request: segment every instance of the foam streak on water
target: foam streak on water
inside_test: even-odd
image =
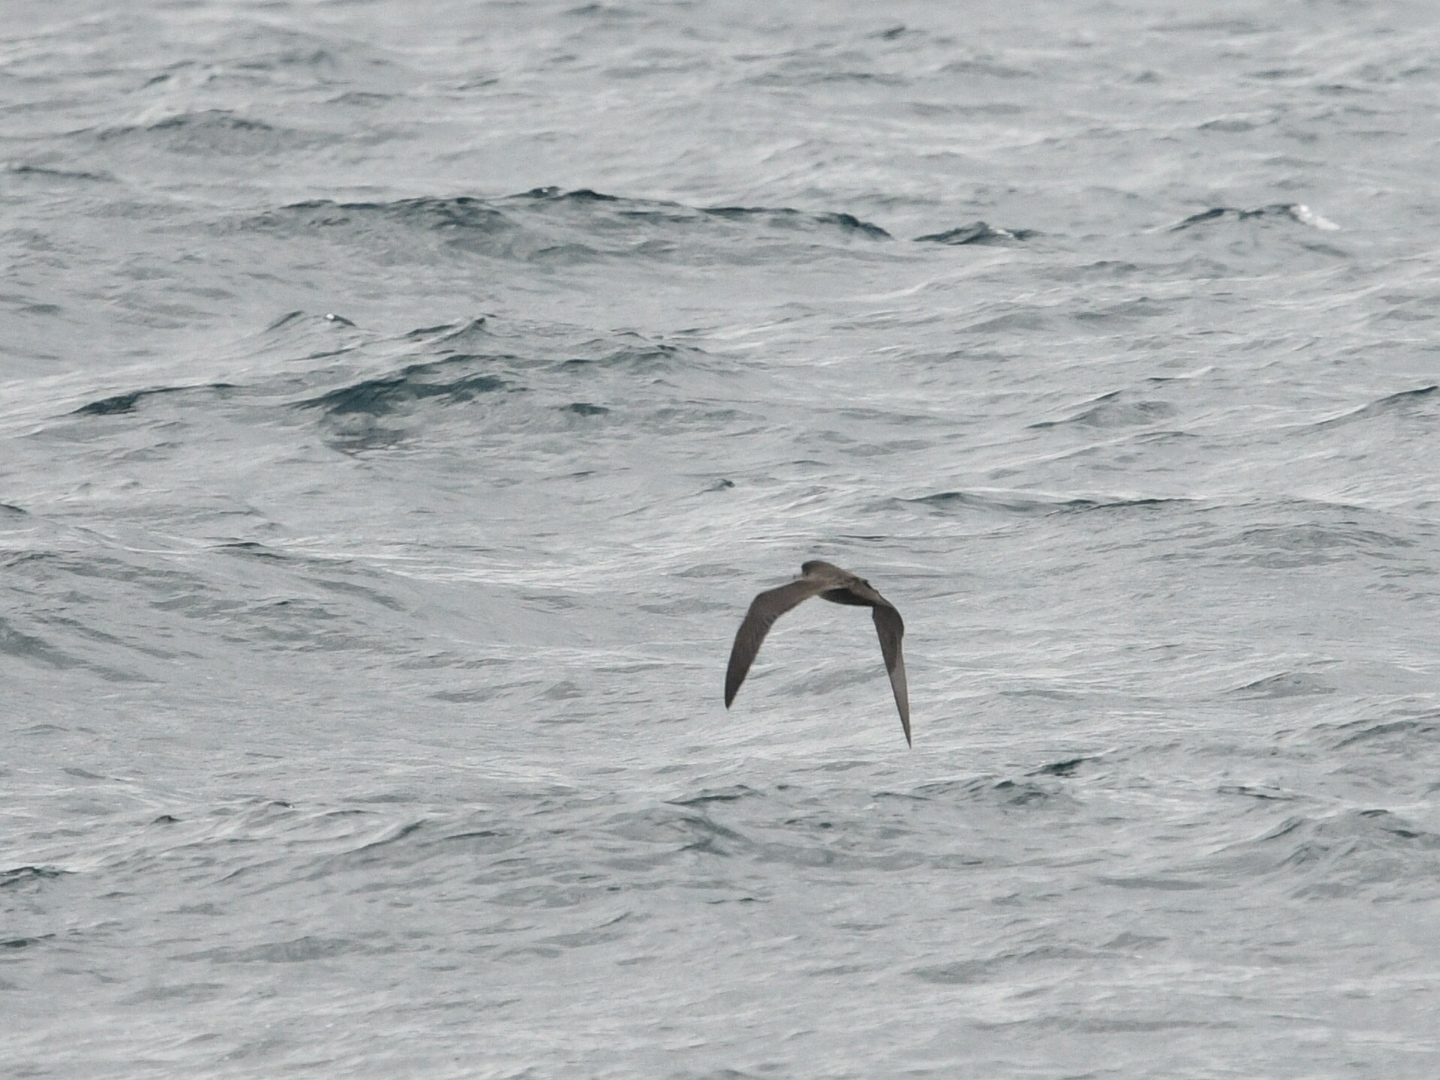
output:
[[[0,1072],[22,1076],[1231,1078],[1440,1076],[1440,648],[1440,366],[1437,362],[1436,10],[1404,3],[887,5],[883,12],[811,2],[101,4],[12,4],[0,33],[0,686]],[[863,574],[903,612],[916,747],[906,750],[866,613],[810,603],[778,623],[730,713],[720,700],[729,639],[754,592],[784,582],[810,557]]]

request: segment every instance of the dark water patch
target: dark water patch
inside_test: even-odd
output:
[[[1223,785],[1217,788],[1217,793],[1255,799],[1261,801],[1298,801],[1302,796],[1277,788],[1242,785]]]
[[[318,587],[328,591],[356,598],[398,612],[407,611],[406,606],[377,589],[329,577],[321,577],[309,576],[308,580]]]
[[[275,550],[255,541],[232,541],[216,545],[214,550],[225,553],[245,555],[269,560],[282,561],[288,558],[284,553]]]
[[[1043,310],[1034,308],[1012,311],[973,323],[960,328],[963,333],[992,334],[1017,332],[1027,335],[1033,332],[1049,330],[1052,325],[1052,320]]]
[[[331,134],[276,127],[263,121],[240,116],[231,111],[218,109],[177,114],[147,125],[116,127],[97,132],[94,137],[102,143],[125,143],[139,141],[156,144],[173,153],[203,155],[259,155],[292,151],[309,146],[336,141],[338,137]]]
[[[528,258],[532,261],[552,265],[580,266],[598,261],[602,258],[602,252],[596,248],[582,243],[565,243],[541,247],[531,252]]]
[[[405,428],[388,428],[375,422],[373,416],[359,416],[359,418],[348,418],[337,423],[325,442],[342,454],[365,454],[370,451],[386,451],[402,444],[410,439],[410,430]]]
[[[630,20],[637,17],[637,13],[629,8],[613,5],[592,2],[566,10],[564,14],[573,17],[620,21]]]
[[[1148,28],[1159,33],[1210,34],[1225,34],[1235,36],[1247,36],[1260,33],[1265,28],[1250,19],[1221,17],[1159,23],[1154,24]]]
[[[1247,72],[1246,77],[1268,81],[1277,80],[1303,79],[1313,77],[1315,73],[1313,69],[1301,67],[1279,67]]]
[[[1002,808],[1037,809],[1071,804],[1075,801],[1059,787],[1023,779],[1018,781],[1009,779],[996,780],[992,777],[982,776],[964,780],[940,781],[924,784],[913,789],[912,798],[950,801],[961,800],[985,803]]]
[[[996,978],[1013,978],[1014,971],[1058,964],[1071,967],[1078,963],[1111,958],[1107,954],[1065,945],[1054,945],[1021,952],[1012,952],[984,959],[970,959],[912,969],[911,974],[923,981],[939,985],[966,985],[990,981]]]
[[[980,960],[966,960],[940,965],[934,965],[915,969],[910,973],[925,982],[940,985],[968,985],[986,981],[992,976],[995,966],[992,961]]]
[[[0,871],[0,888],[6,888],[27,885],[55,879],[70,872],[49,866],[25,865]]]
[[[613,340],[595,340],[584,346],[594,353],[589,356],[573,356],[562,361],[556,366],[558,370],[579,373],[589,370],[618,369],[637,374],[647,374],[678,371],[684,367],[693,367],[709,359],[706,353],[696,348],[649,341],[634,335],[638,340],[620,345],[617,349]]]
[[[444,845],[447,849],[452,845],[457,846],[472,854],[492,854],[515,846],[521,842],[519,837],[494,829],[472,829],[446,835],[430,841],[429,846]]]
[[[848,83],[871,84],[885,86],[906,86],[910,81],[903,75],[894,73],[854,70],[850,71],[833,71],[815,72],[798,80],[792,77],[777,76],[777,81],[794,82],[799,81],[815,83]],[[754,81],[763,84],[766,80],[762,78]]]
[[[586,690],[578,684],[570,680],[562,680],[551,685],[542,692],[541,696],[547,700],[560,701],[567,701],[585,697]],[[566,604],[564,606],[569,607],[574,605]]]
[[[347,857],[353,857],[360,854],[374,851],[402,841],[420,831],[427,824],[422,820],[406,823],[392,830],[388,835],[369,842],[354,850],[347,853]]]
[[[363,950],[359,943],[345,939],[306,936],[288,941],[247,947],[222,947],[191,953],[177,955],[173,959],[191,961],[209,961],[215,963],[299,963],[327,959]]]
[[[703,207],[703,213],[730,221],[762,222],[768,227],[780,229],[800,229],[830,226],[848,234],[855,234],[878,240],[892,239],[891,234],[880,226],[859,219],[850,214],[829,212],[811,213],[788,208],[744,207]]]
[[[590,189],[578,189],[566,192],[555,186],[534,188],[514,198],[538,200],[554,203],[617,203],[622,201],[619,197],[603,194]]]
[[[1432,742],[1440,737],[1440,711],[1380,722],[1369,720],[1356,721],[1339,726],[1335,732],[1341,736],[1334,744],[1337,749],[1358,746],[1377,746],[1383,749],[1409,754],[1415,752],[1420,744]]]
[[[1047,275],[1063,280],[1080,280],[1097,278],[1106,279],[1124,279],[1141,272],[1142,268],[1137,263],[1121,260],[1100,260],[1074,267],[1062,267],[1052,271]]]
[[[767,1067],[764,1072],[750,1072],[727,1067],[697,1072],[687,1068],[680,1071],[669,1073],[669,1080],[765,1080],[770,1071]],[[755,898],[742,898],[741,902],[755,902]]]
[[[599,223],[612,213],[617,220],[632,225],[652,225],[670,228],[696,225],[715,219],[761,226],[778,231],[829,229],[877,240],[891,239],[890,234],[879,226],[843,212],[810,212],[789,208],[728,206],[696,208],[677,203],[629,199],[585,189],[565,191],[555,187],[541,187],[510,199],[524,201],[534,208],[582,209]]]
[[[73,410],[72,415],[102,416],[124,414],[134,412],[141,401],[154,397],[197,391],[208,391],[220,394],[237,388],[234,384],[224,383],[216,383],[201,386],[179,387],[163,387],[134,391],[97,400]]]
[[[7,939],[0,939],[0,948],[15,950],[26,948],[54,939],[56,935],[51,933],[41,935],[16,937]]]
[[[36,301],[24,294],[12,293],[0,294],[0,301],[12,306],[15,311],[21,314],[47,316],[60,314],[65,310],[62,306],[53,303]]]
[[[969,224],[958,226],[942,232],[914,237],[915,242],[931,242],[949,245],[983,245],[1016,241],[1023,241],[1035,235],[1035,231],[1028,229],[1009,229],[992,227],[981,219]]]
[[[1151,424],[1174,416],[1177,411],[1169,402],[1150,400],[1130,400],[1120,391],[1114,391],[1093,400],[1086,408],[1064,419],[1055,421],[1041,421],[1028,426],[1033,429],[1045,429],[1069,425],[1088,427],[1109,428]]]
[[[1134,951],[1165,943],[1171,939],[1165,936],[1139,934],[1129,931],[1125,931],[1105,943],[1101,948],[1108,949]]]
[[[300,310],[292,310],[276,319],[263,330],[249,351],[276,354],[286,359],[321,359],[343,355],[354,350],[369,339],[370,335],[350,320],[332,313],[316,315]]]
[[[1234,689],[1230,692],[1245,697],[1261,699],[1279,699],[1293,697],[1333,694],[1334,689],[1313,673],[1301,672],[1283,672],[1254,681]]]
[[[1270,569],[1294,569],[1327,565],[1356,560],[1391,562],[1399,558],[1402,552],[1415,546],[1414,541],[1378,530],[1364,527],[1354,520],[1341,520],[1332,524],[1308,523],[1257,526],[1243,530],[1239,536],[1210,542],[1206,547],[1237,548],[1245,553],[1229,557]]]
[[[316,200],[288,205],[240,220],[235,227],[303,239],[329,236],[343,243],[380,244],[386,257],[432,258],[436,244],[463,254],[552,265],[580,265],[611,257],[712,258],[722,253],[710,245],[720,240],[732,251],[757,241],[807,234],[874,240],[890,240],[887,230],[847,213],[802,211],[790,208],[748,207],[695,208],[677,203],[629,199],[584,189],[537,188],[525,193],[494,200],[465,196],[419,197],[391,202],[344,202]]]
[[[462,324],[454,323],[417,328],[407,332],[404,336],[405,340],[416,341],[427,340],[454,332]],[[478,320],[483,324],[484,318]]]
[[[19,176],[87,182],[114,182],[115,178],[111,173],[59,169],[51,167],[21,163],[12,163],[5,168],[8,173]]]
[[[1194,214],[1167,228],[1172,232],[1225,221],[1256,221],[1285,220],[1326,231],[1335,231],[1339,227],[1317,214],[1304,204],[1292,203],[1274,203],[1250,209],[1241,209],[1229,207],[1214,207]]]
[[[734,578],[747,576],[747,572],[728,564],[706,563],[696,565],[677,572],[676,576],[684,578],[697,578],[701,579],[716,578]]]
[[[1228,1020],[1205,1020],[1163,1019],[1148,1020],[1127,1018],[1101,1019],[1057,1019],[1053,1025],[1068,1030],[1100,1034],[1146,1033],[1176,1030],[1204,1029],[1233,1030],[1241,1027],[1237,1022]]]
[[[7,503],[0,503],[0,514],[20,516],[29,516],[27,511],[15,505]]]
[[[294,44],[260,54],[248,56],[237,66],[248,71],[271,71],[288,68],[325,68],[324,79],[335,75],[344,64],[345,57],[322,45],[312,44],[302,37]],[[367,62],[374,64],[382,62],[372,57]]]
[[[1155,510],[1178,505],[1190,505],[1194,500],[1179,498],[1158,498],[1154,497],[1099,499],[1014,491],[961,490],[941,492],[913,499],[899,500],[949,511],[972,509],[1020,515],[1048,515],[1052,514],[1103,511]]]
[[[255,228],[268,228],[305,234],[334,229],[355,229],[376,221],[389,221],[422,231],[450,232],[463,230],[484,233],[499,233],[515,229],[514,225],[504,213],[485,201],[470,197],[460,196],[452,198],[420,197],[386,203],[363,202],[337,203],[331,200],[315,200],[292,204],[249,218],[246,224]]]
[[[301,408],[321,408],[328,416],[345,416],[353,414],[375,417],[386,415],[413,403],[429,399],[440,399],[441,404],[461,404],[470,402],[482,395],[513,388],[509,381],[494,374],[463,372],[477,363],[493,365],[499,358],[470,355],[457,355],[442,360],[408,365],[396,374],[363,380],[299,403]]]
[[[1261,126],[1261,122],[1255,121],[1241,117],[1225,117],[1201,123],[1197,126],[1197,130],[1204,131],[1216,131],[1224,133],[1243,133],[1251,131]]]
[[[579,948],[616,941],[630,935],[630,927],[620,928],[621,923],[632,924],[648,920],[648,915],[637,919],[632,912],[626,912],[597,926],[580,931],[553,935],[538,939],[536,944],[558,946],[569,949]]]
[[[1080,756],[1047,764],[1026,775],[1048,775],[1060,777],[1072,777],[1083,763],[1100,760],[1099,758],[1090,756]]]
[[[1194,891],[1205,890],[1218,887],[1213,883],[1176,877],[1138,876],[1130,877],[1111,877],[1103,876],[1096,879],[1102,884],[1128,890],[1149,890],[1167,892]]]
[[[1439,399],[1434,397],[1440,386],[1434,384],[1388,395],[1357,409],[1312,425],[1317,429],[1338,426],[1358,421],[1391,416],[1405,417],[1424,416],[1428,419],[1434,419],[1434,407]]]
[[[671,808],[672,803],[664,806],[620,815],[609,820],[604,828],[606,832],[626,840],[660,845],[669,853],[684,852],[709,854],[726,857],[754,849],[755,845],[742,833],[717,823],[703,813]]]
[[[1004,79],[1026,79],[1034,77],[1035,73],[1031,70],[1001,63],[987,58],[974,58],[948,62],[940,68],[941,73]]]
[[[121,1003],[127,1005],[150,1005],[158,1003],[165,1003],[162,1008],[185,1003],[205,1003],[213,1001],[228,988],[226,984],[201,982],[152,987],[136,992],[121,999]]]
[[[895,837],[856,836],[854,828],[835,828],[835,822],[810,823],[812,840],[799,842],[774,842],[762,844],[756,853],[756,860],[762,863],[779,863],[800,869],[822,868],[861,872],[877,871],[890,873],[912,869],[920,865],[954,864],[948,856],[931,857],[914,850],[897,850],[892,847]],[[801,823],[793,820],[784,823],[793,829]],[[884,848],[877,849],[874,845],[877,838]]]
[[[1099,309],[1077,312],[1072,316],[1075,320],[1085,323],[1098,323],[1124,319],[1151,318],[1169,314],[1171,309],[1164,305],[1153,302],[1144,296]]]
[[[674,617],[709,613],[715,611],[734,611],[734,605],[729,603],[720,603],[708,601],[695,597],[690,597],[659,604],[639,604],[638,609],[652,613]]]
[[[764,797],[762,793],[743,784],[739,784],[721,789],[704,789],[696,795],[667,801],[672,805],[692,807],[714,802],[732,802],[747,798]]]
[[[489,328],[487,316],[479,316],[466,321],[416,329],[408,332],[404,337],[406,341],[426,341],[434,348],[457,354],[470,351],[480,345],[491,345],[495,339]]]
[[[369,91],[347,91],[331,99],[326,103],[344,106],[352,106],[364,108],[372,108],[384,105],[395,99],[396,95]]]
[[[460,690],[433,691],[429,696],[436,700],[458,704],[475,704],[490,701],[517,685],[529,685],[524,683],[499,686],[489,686]]]
[[[228,226],[246,232],[266,233],[305,243],[322,239],[343,245],[362,247],[384,262],[432,260],[438,248],[460,254],[525,261],[538,252],[558,245],[552,231],[527,230],[517,218],[486,200],[465,196],[450,197],[419,197],[391,202],[337,202],[330,200],[314,200],[287,205],[239,220]]]
[[[1005,806],[1035,808],[1051,805],[1058,800],[1071,801],[1068,797],[1057,790],[1027,781],[1002,780],[994,784],[991,790],[992,798]]]
[[[51,667],[61,669],[85,666],[82,661],[53,646],[42,639],[18,630],[5,619],[0,616],[0,654],[39,662]]]
[[[1321,899],[1359,895],[1378,886],[1409,886],[1434,896],[1435,882],[1440,876],[1440,837],[1385,809],[1347,810],[1326,817],[1293,816],[1256,839],[1227,847],[1214,857],[1218,866],[1230,870],[1277,877],[1295,883],[1294,896]]]
[[[131,412],[142,397],[157,394],[173,392],[173,388],[145,391],[136,391],[95,401],[74,410],[75,414],[88,415],[110,415]]]
[[[534,908],[549,909],[575,907],[606,894],[600,887],[587,887],[549,883],[512,888],[488,897],[488,903],[511,908]],[[489,885],[493,879],[483,873],[471,882],[476,885]],[[558,956],[559,952],[555,950],[541,955]]]
[[[38,735],[57,734],[70,731],[69,727],[42,722],[17,729],[17,733],[21,735]]]
[[[303,877],[306,881],[321,881],[341,873],[360,871],[371,877],[381,868],[391,869],[412,866],[430,857],[435,841],[407,841],[424,830],[427,823],[422,820],[403,823],[390,829],[382,836],[365,842],[350,850],[321,856],[314,865]],[[328,817],[370,814],[365,810],[351,810],[328,815]]]

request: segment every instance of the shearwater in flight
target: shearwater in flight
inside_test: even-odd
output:
[[[752,602],[734,640],[726,675],[725,704],[728,709],[751,666],[769,629],[780,616],[805,600],[816,595],[835,603],[870,607],[907,743],[912,746],[906,675],[901,648],[904,626],[899,612],[866,581],[851,573],[824,561],[812,560],[803,564],[800,577],[785,585],[759,593]]]

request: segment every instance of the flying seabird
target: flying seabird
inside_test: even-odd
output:
[[[907,743],[911,745],[907,683],[901,648],[904,626],[899,612],[865,580],[828,562],[813,560],[803,564],[800,577],[785,585],[759,593],[752,602],[735,638],[726,673],[725,704],[728,709],[751,666],[769,629],[780,616],[816,594],[834,603],[870,607]]]

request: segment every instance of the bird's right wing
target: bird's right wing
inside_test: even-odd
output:
[[[745,678],[770,628],[779,617],[805,600],[832,586],[833,582],[806,576],[774,589],[762,592],[755,597],[735,637],[727,669],[725,688],[725,706],[729,707]]]

